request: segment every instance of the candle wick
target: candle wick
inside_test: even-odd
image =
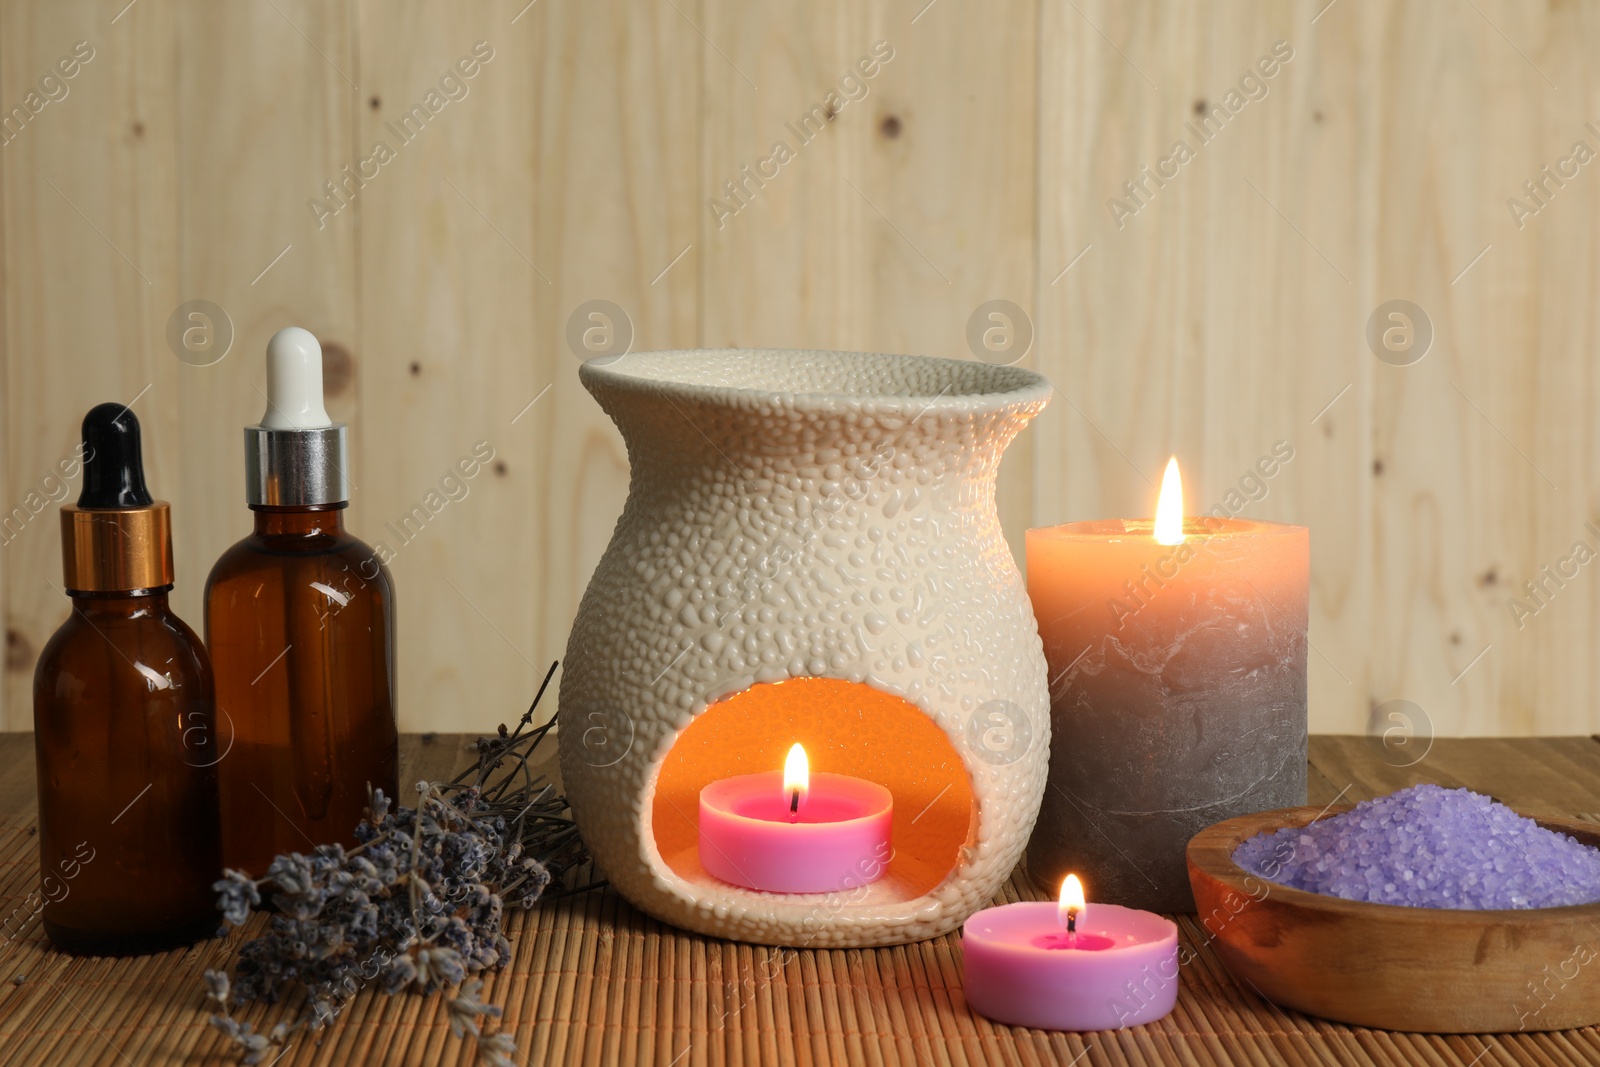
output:
[[[1069,936],[1074,936],[1076,932],[1076,925],[1077,917],[1076,912],[1069,912],[1067,919],[1067,932]]]
[[[792,791],[791,805],[790,808],[791,814],[797,814],[800,795],[800,790],[797,788]]]

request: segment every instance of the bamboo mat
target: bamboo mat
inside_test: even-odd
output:
[[[486,980],[484,1001],[502,1005],[525,1064],[796,1065],[1155,1065],[1382,1065],[1591,1067],[1600,1063],[1600,1031],[1448,1037],[1399,1034],[1334,1025],[1275,1008],[1223,971],[1193,917],[1178,917],[1181,935],[1196,955],[1183,971],[1178,1008],[1166,1019],[1137,1029],[1078,1035],[997,1026],[966,1011],[961,988],[958,937],[878,950],[787,950],[716,941],[664,928],[605,890],[542,905],[510,919],[514,963]],[[226,966],[237,946],[266,923],[259,915],[246,930],[187,950],[128,960],[70,958],[50,950],[36,921],[6,923],[0,938],[0,1066],[235,1063],[223,1039],[208,1027],[200,973]],[[1312,757],[1312,800],[1358,799],[1423,779],[1472,786],[1523,806],[1575,813],[1600,812],[1600,745],[1590,739],[1441,742],[1436,767],[1376,770],[1363,738],[1315,738]],[[452,1039],[440,999],[364,993],[321,1035],[301,1034],[279,1064],[470,1064],[476,1060],[472,1042]],[[0,737],[0,919],[13,913],[37,887],[30,737]],[[460,758],[456,739],[407,740],[405,777],[437,776]],[[288,1014],[284,1008],[254,1007],[245,1016],[262,1029]],[[1002,892],[1002,901],[1038,898],[1019,875]]]

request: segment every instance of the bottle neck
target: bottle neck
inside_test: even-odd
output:
[[[252,506],[255,522],[254,533],[259,536],[290,537],[319,537],[336,536],[344,534],[343,515],[346,503],[288,508],[282,507]]]
[[[104,591],[90,592],[68,591],[74,610],[89,618],[132,618],[169,613],[168,592],[171,586],[163,586],[158,589],[147,590],[108,592]]]

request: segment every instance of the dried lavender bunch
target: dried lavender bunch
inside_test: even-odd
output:
[[[261,880],[230,869],[215,886],[226,922],[242,926],[268,893],[276,910],[270,931],[241,947],[232,979],[220,971],[207,971],[208,996],[221,1007],[211,1022],[234,1042],[248,1065],[262,1062],[302,1027],[317,1030],[331,1022],[355,992],[375,982],[384,993],[455,991],[446,1003],[453,1034],[477,1037],[480,1059],[497,1067],[511,1064],[515,1047],[507,1033],[484,1034],[483,1021],[500,1017],[500,1007],[481,1003],[481,971],[501,969],[512,955],[501,926],[506,905],[530,907],[587,859],[563,797],[527,764],[555,720],[532,727],[534,712],[557,667],[553,663],[529,708],[511,732],[502,724],[494,737],[477,739],[478,764],[449,782],[418,782],[416,808],[395,807],[381,790],[372,792],[367,817],[356,830],[357,846],[322,845],[309,854],[289,853],[276,857]],[[249,1001],[275,1002],[296,991],[305,999],[299,1018],[262,1034],[233,1016],[232,1008]],[[590,884],[559,890],[561,895],[595,887]]]

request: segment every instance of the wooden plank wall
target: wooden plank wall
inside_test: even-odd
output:
[[[620,0],[397,4],[366,0],[5,0],[0,5],[0,109],[39,108],[1,147],[0,508],[24,510],[0,546],[7,652],[0,725],[26,730],[36,652],[64,616],[52,475],[93,402],[131,400],[144,423],[151,485],[175,504],[179,611],[197,625],[206,569],[247,524],[238,429],[260,415],[264,340],[290,322],[313,328],[329,351],[330,409],[354,428],[352,529],[395,550],[402,620],[401,705],[406,729],[477,729],[517,713],[553,656],[625,495],[620,439],[578,384],[567,320],[581,304],[603,299],[624,310],[636,347],[789,345],[911,351],[968,358],[967,319],[984,300],[1014,301],[1036,332],[1025,362],[1052,377],[1059,399],[1007,456],[1000,501],[1014,550],[1026,526],[1148,510],[1164,458],[1180,455],[1192,501],[1219,503],[1279,441],[1295,453],[1242,513],[1313,527],[1312,727],[1359,733],[1395,698],[1413,700],[1439,734],[1593,733],[1600,690],[1600,565],[1562,563],[1580,540],[1597,549],[1596,318],[1600,281],[1600,165],[1571,162],[1576,141],[1600,152],[1600,0],[1545,5],[1357,0],[1189,5],[1103,0]],[[336,212],[326,192],[475,46],[488,55],[437,115]],[[1375,307],[1403,297],[1425,309],[1435,335],[1427,357],[1408,367],[1380,362],[1363,336]],[[180,362],[165,339],[174,308],[200,298],[224,307],[235,333],[230,355],[210,367]],[[420,534],[402,542],[390,527],[481,441],[495,458]],[[734,214],[707,204],[782,139],[795,155]],[[1519,618],[1507,602],[1547,565],[1576,572]],[[844,102],[803,145],[789,128],[833,90]],[[93,57],[29,98],[80,41]],[[1191,123],[1238,104],[1202,144]],[[875,73],[839,89],[865,56]],[[1193,158],[1164,164],[1182,138]]]

